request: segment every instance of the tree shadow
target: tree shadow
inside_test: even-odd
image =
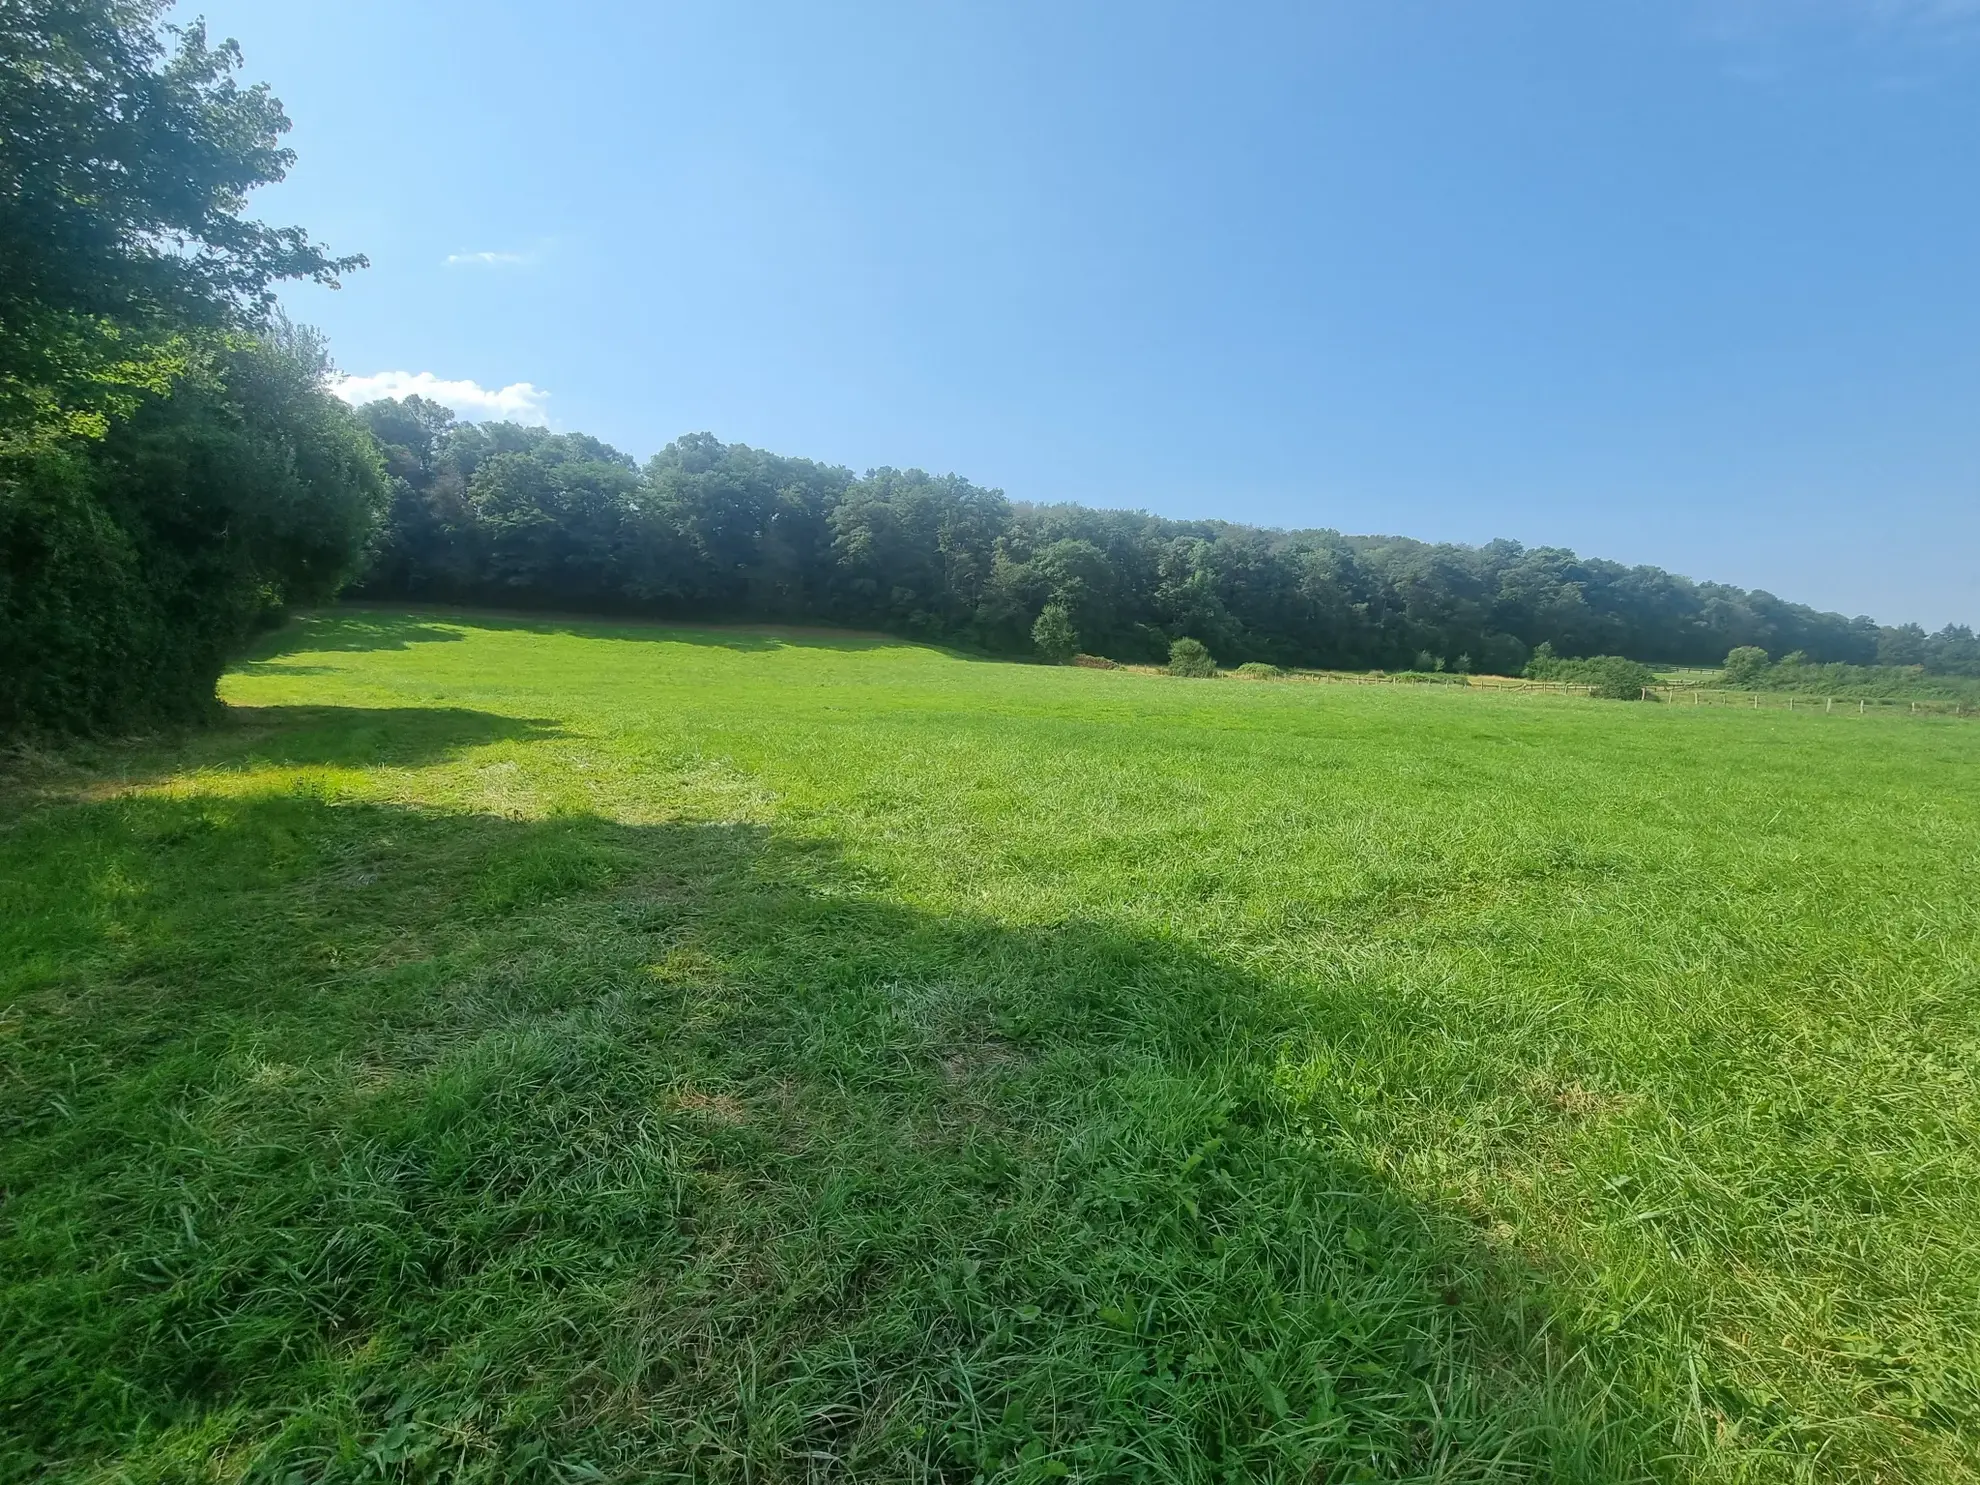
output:
[[[284,656],[309,653],[404,649],[418,643],[463,639],[460,629],[445,626],[655,644],[679,644],[752,653],[792,648],[854,653],[907,648],[930,650],[961,661],[1007,663],[1011,659],[968,650],[933,640],[803,623],[747,622],[729,623],[700,619],[561,614],[408,603],[386,607],[346,605],[295,618],[261,642],[235,668],[247,673],[308,674],[327,672],[335,667],[309,667],[285,663]]]
[[[221,725],[194,742],[207,762],[224,760],[241,765],[265,764],[350,767],[379,766],[418,767],[442,762],[468,749],[503,742],[532,742],[562,736],[561,726],[548,719],[521,718],[457,707],[227,706]]]
[[[77,743],[59,753],[16,756],[0,769],[0,801],[15,809],[115,787],[140,786],[191,770],[239,771],[268,766],[356,769],[374,766],[416,768],[442,763],[478,746],[550,740],[565,735],[558,722],[454,707],[226,706],[213,724],[164,737]]]
[[[0,1348],[0,1469],[136,1473],[225,1456],[271,1477],[821,1479],[1634,1479],[1660,1474],[1664,1421],[1549,1304],[1546,1278],[1456,1213],[1411,1197],[1283,1076],[1288,1047],[1353,1059],[1370,1007],[1325,1003],[1190,944],[1081,921],[1030,928],[906,908],[826,845],[731,822],[624,826],[587,816],[528,822],[292,795],[131,797],[43,809],[0,838],[0,1015],[14,1054],[0,1086]],[[459,740],[467,713],[401,732]]]
[[[317,616],[320,623],[337,623],[347,612],[369,621],[416,623],[409,615],[485,629],[536,634],[572,634],[589,638],[644,643],[676,643],[752,652],[791,648],[823,649],[852,652],[922,645],[919,641],[879,633],[802,623],[748,622],[726,623],[701,619],[549,613],[467,607],[410,605],[384,610],[342,608]],[[461,635],[445,630],[452,639]]]
[[[404,650],[416,644],[458,642],[464,637],[458,632],[399,611],[340,609],[332,611],[295,615],[252,647],[239,668],[251,670],[284,655],[301,652],[351,653]]]

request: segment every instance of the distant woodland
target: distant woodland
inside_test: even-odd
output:
[[[591,437],[502,424],[459,424],[445,408],[413,397],[360,410],[384,454],[392,500],[361,587],[370,596],[690,618],[842,623],[1012,654],[1033,653],[1044,614],[1064,615],[1078,649],[1120,660],[1164,660],[1175,637],[1196,637],[1225,665],[1468,670],[1517,675],[1543,644],[1562,657],[1616,655],[1665,664],[1717,664],[1743,646],[1819,664],[1923,667],[1927,672],[1980,676],[1980,643],[1966,627],[1882,626],[1743,589],[1507,541],[1473,547],[1319,530],[1286,531],[1067,505],[1029,505],[956,476],[883,468],[864,473],[693,435],[677,439],[644,465]]]

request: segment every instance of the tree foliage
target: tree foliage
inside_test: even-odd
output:
[[[1769,665],[1769,657],[1765,649],[1751,645],[1742,645],[1731,650],[1726,656],[1721,669],[1721,679],[1724,684],[1732,686],[1747,686],[1765,673]]]
[[[1922,663],[1862,665],[1817,662],[1802,652],[1790,652],[1775,663],[1762,650],[1730,654],[1716,684],[1723,688],[1866,700],[1939,700],[1964,705],[1980,704],[1980,669],[1964,668],[1960,645],[1970,642],[1970,630],[1954,626],[1929,638],[1916,631],[1926,644],[1908,653],[1947,657],[1947,662],[1932,670]]]
[[[200,331],[252,328],[266,315],[274,281],[301,277],[329,283],[364,260],[326,255],[300,228],[268,226],[241,215],[249,191],[284,178],[294,155],[278,143],[290,122],[265,86],[239,87],[233,77],[242,60],[234,42],[210,45],[202,22],[161,30],[168,0],[0,0],[0,351],[0,428],[13,444],[71,433],[99,434],[143,392],[162,392],[184,368],[185,338]]]
[[[214,683],[229,654],[284,604],[326,598],[358,563],[384,491],[374,442],[324,387],[329,365],[320,341],[271,314],[271,285],[287,277],[327,281],[363,260],[329,258],[297,228],[271,228],[241,215],[249,190],[282,178],[292,158],[278,143],[289,122],[264,87],[237,87],[238,49],[211,45],[199,23],[162,32],[163,0],[0,0],[0,446],[0,616],[8,642],[0,652],[0,730],[109,728],[196,716],[211,706]]]
[[[1079,651],[1079,639],[1064,604],[1054,602],[1045,604],[1032,628],[1032,638],[1041,657],[1053,663],[1066,663]]]
[[[394,475],[393,518],[367,589],[377,595],[716,618],[810,620],[870,627],[1016,654],[1037,652],[1047,611],[1063,613],[1080,649],[1125,661],[1165,663],[1174,638],[1195,636],[1230,663],[1518,675],[1542,645],[1555,655],[1710,665],[1738,644],[1805,651],[1820,662],[1873,663],[1892,637],[1961,664],[1958,638],[1892,630],[1731,587],[1504,541],[1473,547],[1158,518],[1141,512],[1020,504],[962,478],[883,468],[866,475],[695,435],[676,440],[631,478],[629,460],[600,444],[508,425],[456,426],[444,410],[414,399],[364,408]],[[521,562],[514,523],[520,467],[509,465],[503,493],[483,467],[494,450],[546,465],[533,481],[569,481],[548,466],[575,461],[599,470],[560,559]],[[529,520],[556,523],[563,505],[538,500]]]
[[[1527,665],[1525,673],[1529,678],[1589,687],[1591,697],[1618,700],[1643,700],[1651,698],[1651,689],[1660,684],[1660,678],[1649,666],[1628,658],[1610,655],[1581,658],[1562,658],[1552,652],[1551,646],[1542,645]]]
[[[0,460],[0,626],[10,641],[0,649],[0,733],[32,728],[81,731],[196,719],[209,709],[222,667],[255,632],[290,603],[317,603],[332,595],[355,568],[384,494],[375,446],[346,408],[321,387],[320,347],[307,335],[275,331],[194,365],[167,396],[148,397],[101,438]]]

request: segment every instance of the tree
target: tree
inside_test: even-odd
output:
[[[1722,681],[1729,686],[1749,686],[1761,682],[1769,668],[1769,657],[1765,650],[1755,646],[1740,646],[1728,652],[1722,667]]]
[[[1929,638],[1925,651],[1924,662],[1928,670],[1937,674],[1980,677],[1980,640],[1969,626],[1949,624]]]
[[[363,259],[328,257],[297,228],[271,228],[242,216],[248,192],[283,177],[293,157],[278,144],[289,123],[265,87],[237,88],[238,48],[210,45],[199,23],[160,32],[167,0],[0,0],[0,552],[0,612],[8,642],[0,656],[0,730],[110,728],[189,718],[208,710],[225,659],[286,604],[327,598],[358,562],[385,491],[373,440],[324,386],[329,364],[321,340],[272,313],[272,284],[288,277],[330,282]]]
[[[1078,650],[1078,635],[1064,606],[1053,602],[1043,607],[1032,629],[1032,636],[1040,656],[1053,663],[1063,663],[1071,659]]]
[[[1920,665],[1926,663],[1928,648],[1927,635],[1922,627],[1914,623],[1881,629],[1878,635],[1875,658],[1878,664],[1894,666]]]
[[[103,436],[112,418],[130,413],[142,393],[162,393],[189,368],[188,339],[219,331],[250,329],[265,320],[278,279],[307,278],[330,284],[364,259],[328,256],[298,228],[273,228],[241,216],[249,191],[284,178],[294,154],[278,144],[290,123],[265,86],[237,87],[240,50],[231,40],[213,47],[200,21],[160,32],[169,0],[0,0],[0,290],[0,449],[44,445],[63,436]]]
[[[528,442],[527,448],[500,452],[479,463],[468,485],[467,498],[477,520],[483,578],[513,601],[593,610],[617,608],[637,546],[629,538],[636,521],[639,480],[635,460],[589,436],[519,429]]]

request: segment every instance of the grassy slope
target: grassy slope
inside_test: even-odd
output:
[[[1009,1479],[1973,1478],[1980,1439],[1979,729],[1963,724],[1647,707],[1428,689],[1246,684],[985,664],[884,642],[353,615],[301,625],[225,683],[236,720],[171,752],[106,754],[13,797],[0,843],[0,1475],[79,1478]]]

